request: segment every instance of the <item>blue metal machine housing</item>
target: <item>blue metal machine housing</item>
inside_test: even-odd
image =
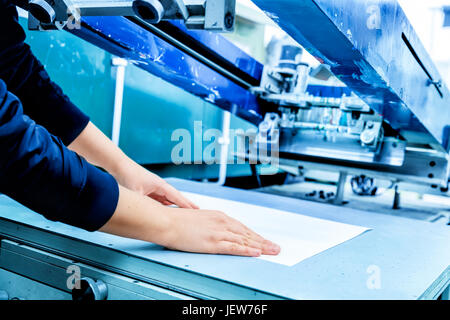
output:
[[[116,55],[127,59],[143,69],[161,78],[227,110],[232,110],[236,106],[233,113],[251,122],[257,123],[262,119],[256,97],[246,89],[205,65],[188,54],[168,43],[154,34],[124,17],[84,17],[81,30],[70,30],[75,34],[88,41]],[[204,33],[188,31],[179,24],[173,24],[183,31],[202,42],[205,46],[209,47],[233,64],[237,66],[256,81],[262,75],[262,65],[256,61],[219,35],[209,32]]]
[[[289,34],[322,62],[330,65],[334,74],[361,97],[394,128],[407,137],[409,133],[425,133],[425,142],[441,149],[448,149],[448,128],[450,116],[450,95],[437,70],[396,0],[380,1],[335,0],[331,1],[311,0],[302,1],[284,0],[277,1],[255,0],[256,4],[267,13]],[[239,116],[256,124],[264,113],[255,97],[248,90],[208,67],[188,54],[176,48],[149,31],[124,17],[85,17],[83,21],[83,28],[72,32],[119,56],[127,58],[142,68],[162,78],[227,110],[231,110]],[[171,24],[187,36],[202,43],[252,78],[257,80],[261,75],[262,65],[231,44],[221,36],[210,32],[198,31],[188,31],[179,21]]]
[[[288,33],[320,61],[331,66],[332,72],[388,121],[393,128],[402,131],[406,134],[411,131],[428,132],[433,140],[448,150],[446,143],[448,139],[448,126],[450,122],[450,95],[437,70],[397,1],[349,0],[307,0],[303,1],[287,0],[272,1],[266,0],[254,0],[255,4],[267,13]]]

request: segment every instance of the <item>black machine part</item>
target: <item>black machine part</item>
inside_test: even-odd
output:
[[[94,280],[90,278],[85,277],[80,279],[72,290],[72,300],[77,301],[89,301],[102,300],[106,300],[108,295],[108,290],[107,286],[103,281],[99,280]]]

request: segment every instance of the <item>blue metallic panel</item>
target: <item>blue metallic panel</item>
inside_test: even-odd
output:
[[[307,88],[307,93],[314,96],[321,97],[336,98],[340,98],[345,94],[347,97],[351,95],[352,91],[350,90],[346,87],[326,86],[320,85],[309,85]]]
[[[445,140],[444,129],[450,122],[450,94],[446,86],[439,88],[434,85],[428,85],[429,80],[436,81],[442,79],[397,1],[393,0],[378,1],[370,0],[254,0],[254,3],[267,13],[270,17],[320,61],[330,65],[334,74],[358,94],[375,110],[382,115],[396,129],[429,132],[434,141],[441,143]]]
[[[83,22],[83,28],[79,30],[70,30],[76,35],[104,49],[117,56],[125,58],[139,67],[159,77],[226,110],[231,110],[238,116],[252,122],[256,123],[260,120],[258,103],[255,96],[248,91],[193,58],[187,54],[169,44],[153,34],[123,17],[84,17]],[[243,53],[243,59],[250,58]],[[239,108],[232,108],[233,104]]]
[[[129,157],[141,164],[153,164],[172,163],[171,151],[178,142],[171,141],[172,132],[179,128],[184,128],[194,135],[194,121],[202,121],[204,133],[209,129],[222,127],[222,110],[199,98],[133,65],[126,67],[123,101],[120,146]],[[33,54],[42,62],[53,81],[57,83],[75,104],[79,108],[89,116],[92,122],[104,132],[107,136],[111,136],[112,129],[116,68],[111,65],[112,55],[74,35],[67,32],[52,31],[48,32],[27,31],[27,19],[20,18],[20,23],[26,32],[27,42],[33,50]],[[169,174],[192,178],[216,178],[218,173],[218,165],[198,165],[196,166],[178,166]],[[230,165],[227,172],[231,176],[250,174],[250,167],[235,164]],[[247,130],[252,125],[237,117],[232,117],[231,128],[241,128]],[[193,153],[192,162],[202,160],[203,153]],[[171,116],[167,117],[167,110],[171,111]],[[203,149],[208,146],[204,142]]]
[[[171,23],[184,32],[205,45],[249,75],[256,79],[260,80],[261,79],[264,66],[259,62],[244,52],[220,34],[208,31],[188,30],[182,21],[172,21]]]
[[[444,27],[450,27],[450,6],[444,8],[444,16],[445,14],[444,21]]]

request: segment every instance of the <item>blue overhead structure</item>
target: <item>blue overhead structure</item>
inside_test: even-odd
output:
[[[257,86],[262,73],[262,65],[218,34],[210,32],[188,31],[180,22],[162,22],[156,27],[146,23],[137,18],[115,17],[84,17],[82,21],[82,28],[78,30],[69,30],[76,35],[118,56],[128,59],[139,67],[224,109],[233,111],[238,116],[254,123],[258,123],[261,119],[259,107],[255,97],[248,89],[253,86]]]
[[[397,1],[326,0],[307,0],[303,1],[285,0],[254,0],[255,4],[265,11],[288,33],[320,61],[331,66],[333,73],[362,98],[395,129],[408,139],[409,134],[422,133],[425,142],[443,150],[448,139],[446,127],[450,118],[450,95],[437,70]],[[260,122],[264,113],[255,96],[247,89],[258,84],[263,70],[260,64],[218,34],[202,31],[188,31],[181,22],[164,22],[155,26],[144,22],[138,18],[112,17],[84,17],[81,30],[71,30],[77,35],[119,56],[127,58],[142,68],[241,117],[254,123]]]

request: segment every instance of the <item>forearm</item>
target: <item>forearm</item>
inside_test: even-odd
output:
[[[125,171],[130,169],[130,167],[135,166],[134,162],[101,131],[91,122],[85,128],[81,133],[68,147],[73,151],[84,157],[87,161],[94,165],[101,167],[113,175],[117,179],[120,184],[124,185],[122,177],[125,175]]]
[[[162,179],[144,168],[125,155],[122,151],[93,124],[89,123],[81,133],[69,146],[69,148],[85,158],[89,162],[104,169],[114,176],[119,184],[131,190],[150,197],[165,205],[169,205],[174,204],[182,208],[189,208],[196,209],[198,207],[187,199],[177,190]]]
[[[166,245],[169,243],[170,233],[171,216],[168,212],[167,208],[151,198],[143,196],[126,188],[119,186],[119,201],[115,212],[111,219],[99,231],[124,237],[151,242],[162,245]]]
[[[119,191],[117,183],[112,176],[89,164],[75,153],[67,149],[60,139],[53,136],[44,128],[38,125],[24,114],[19,100],[7,91],[5,84],[0,79],[0,191],[36,212],[40,213],[49,219],[62,222],[91,231],[97,230],[109,220],[115,211],[118,200]]]

